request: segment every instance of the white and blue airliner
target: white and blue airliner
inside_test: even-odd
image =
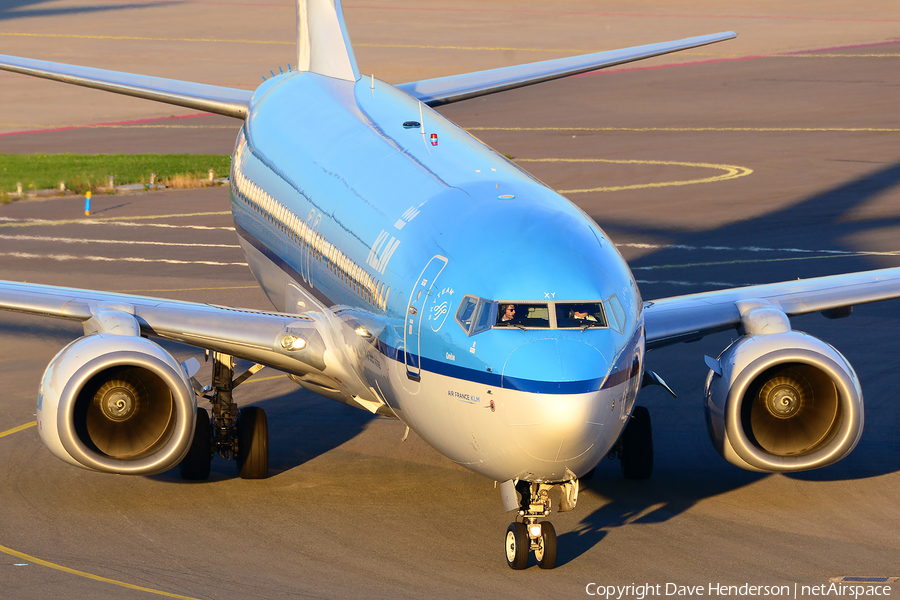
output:
[[[286,371],[296,383],[326,397],[399,420],[450,460],[499,483],[504,507],[517,515],[503,538],[509,566],[524,569],[532,552],[541,568],[555,567],[558,542],[548,514],[575,508],[580,479],[611,453],[619,458],[626,478],[649,478],[653,464],[650,416],[635,403],[642,385],[666,383],[645,367],[645,351],[731,329],[741,334],[718,358],[707,357],[706,413],[712,443],[725,459],[742,468],[765,472],[790,472],[826,466],[849,454],[863,431],[863,396],[854,369],[833,346],[791,328],[790,316],[819,311],[832,318],[850,315],[852,305],[900,297],[900,268],[701,293],[644,302],[630,269],[604,231],[578,207],[434,111],[433,107],[734,38],[731,32],[396,85],[359,74],[339,0],[298,0],[298,64],[264,82],[254,92],[0,55],[2,69],[230,116],[243,121],[233,154],[229,193],[235,227],[250,268],[275,308],[270,312],[14,282],[0,282],[0,309],[82,321],[85,335],[64,347],[48,366],[38,391],[37,416],[41,438],[54,455],[75,466],[110,473],[147,475],[179,466],[185,479],[207,479],[214,454],[236,459],[241,478],[264,478],[269,470],[266,414],[258,407],[237,408],[232,390],[264,365]],[[195,378],[198,361],[178,362],[152,338],[182,342],[212,352],[212,384],[202,387]],[[256,363],[248,372],[235,375],[236,358]],[[210,400],[213,414],[197,406],[198,396]],[[550,490],[559,486],[559,501],[551,501]]]

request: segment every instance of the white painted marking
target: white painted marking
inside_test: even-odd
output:
[[[209,230],[218,230],[235,231],[234,227],[228,226],[177,225],[158,223],[149,223],[129,221],[100,221],[88,219],[76,220],[64,223],[70,225],[106,225],[136,227],[150,227],[180,229]],[[58,225],[61,221],[33,218],[19,219],[7,217],[0,217],[0,221],[6,222],[27,223],[38,225],[44,224],[51,225]]]
[[[72,261],[83,260],[97,262],[126,262],[149,263],[184,264],[192,264],[216,266],[247,266],[246,262],[193,261],[170,259],[151,259],[139,257],[114,257],[92,256],[78,256],[63,254],[39,254],[16,252],[9,252],[5,253],[0,253],[0,256],[6,256],[14,258],[31,259],[49,259],[59,261]]]
[[[775,252],[817,254],[854,255],[875,255],[892,256],[897,255],[898,251],[869,251],[831,250],[789,248],[774,248],[751,246],[732,247],[726,246],[694,246],[679,244],[658,244],[636,243],[617,243],[616,246],[642,249],[661,250],[671,249],[693,251],[699,250],[710,251],[733,251],[756,252]]]
[[[214,244],[192,243],[166,242],[155,241],[121,240],[99,239],[75,238],[40,236],[16,235],[6,235],[0,234],[0,240],[21,241],[39,241],[65,243],[98,244],[152,245],[161,246],[203,247],[220,248],[240,248],[240,246],[233,244]]]
[[[659,284],[688,287],[689,286],[711,286],[719,288],[731,288],[748,286],[754,284],[745,283],[741,284],[737,284],[725,282],[709,281],[688,281],[666,280],[638,280],[635,281],[640,284],[645,284],[652,285]]]
[[[101,222],[94,222],[87,221],[78,223],[89,225],[108,225],[132,227],[151,227],[173,229],[211,230],[235,231],[234,227],[228,226],[213,226],[191,225],[176,225],[157,223],[143,223],[119,221]]]

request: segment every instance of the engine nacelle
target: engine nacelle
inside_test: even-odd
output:
[[[824,467],[844,458],[856,445],[862,433],[864,417],[862,393],[857,376],[848,361],[829,344],[802,332],[789,331],[767,335],[744,336],[730,345],[718,359],[718,369],[710,370],[706,385],[706,411],[709,434],[718,452],[731,463],[748,470],[768,472],[792,472]]]
[[[55,456],[73,465],[104,472],[138,475],[159,473],[176,465],[184,458],[192,441],[196,411],[196,398],[188,377],[181,365],[157,344],[137,336],[93,334],[78,339],[63,348],[50,363],[43,377],[38,395],[37,416],[39,433],[44,443]]]

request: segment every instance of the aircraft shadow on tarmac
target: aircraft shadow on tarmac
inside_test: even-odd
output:
[[[142,4],[134,3],[106,4],[99,6],[84,6],[61,8],[39,8],[38,5],[46,4],[50,0],[2,0],[0,4],[0,20],[5,20],[32,17],[43,17],[47,16],[105,12],[119,10],[142,9],[155,7],[153,3]],[[177,1],[164,3],[166,4],[183,4]]]
[[[616,468],[585,482],[585,491],[591,491],[610,500],[602,507],[584,516],[576,528],[559,536],[558,553],[558,566],[568,563],[583,554],[602,541],[610,530],[620,527],[664,522],[688,510],[700,501],[751,484],[769,475],[744,471],[734,467],[725,475],[719,471],[713,477],[706,473],[694,472],[686,476],[683,471],[654,474],[648,481],[624,480]]]
[[[678,457],[659,455],[654,473],[649,481],[627,481],[616,471],[598,466],[596,478],[585,482],[584,488],[611,501],[584,517],[577,528],[560,536],[558,565],[572,561],[601,541],[610,529],[637,524],[662,522],[677,516],[703,500],[776,475],[747,472],[726,463],[712,451],[702,419],[702,380],[687,379],[688,365],[701,360],[704,353],[714,355],[728,344],[727,334],[716,334],[677,352],[667,348],[648,354],[648,366],[658,371],[681,395],[675,400],[645,390],[639,401],[663,418],[654,420],[654,445],[678,448]],[[815,249],[859,250],[846,244],[850,236],[873,229],[900,226],[900,218],[853,220],[848,217],[853,210],[900,185],[900,164],[894,164],[803,200],[783,210],[711,230],[692,232],[601,222],[614,240],[621,234],[645,236],[687,246],[748,246],[774,248],[806,248],[798,239],[815,240]],[[900,408],[895,406],[896,370],[889,366],[875,373],[887,375],[882,382],[861,376],[867,403],[867,426],[859,445],[847,458],[827,468],[784,476],[809,481],[853,480],[900,471],[900,446],[893,431],[900,415]],[[743,268],[745,275],[759,283],[885,267],[885,262],[875,262],[872,256],[854,256],[844,260],[810,260],[773,262],[760,265],[703,265],[702,277],[692,270],[695,279],[727,281]],[[853,319],[833,321],[811,315],[795,319],[795,326],[824,339],[852,337]],[[641,267],[685,263],[683,250],[666,249],[647,255],[631,262],[637,278],[642,279]],[[641,285],[646,299],[672,295],[671,287]],[[899,313],[896,306],[876,305],[883,316]],[[710,290],[699,282],[696,289],[678,288],[678,294]],[[859,374],[866,366],[845,352]],[[877,352],[870,349],[867,359],[878,363]],[[888,362],[896,366],[898,356],[891,356]],[[887,401],[872,402],[880,396]]]
[[[269,477],[275,477],[299,466],[338,447],[361,433],[374,416],[361,410],[326,399],[298,387],[295,391],[253,402],[249,405],[262,407],[266,412],[269,426]],[[217,456],[212,463],[209,481],[218,481],[238,478],[237,471],[234,461],[226,461]],[[182,480],[177,467],[152,478],[173,483],[196,484],[207,483]],[[240,401],[239,388],[235,397],[242,406],[248,405]]]

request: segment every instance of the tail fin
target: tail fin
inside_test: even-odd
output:
[[[309,71],[330,77],[353,81],[360,79],[360,75],[345,24],[340,0],[297,0],[297,26],[298,70]]]

